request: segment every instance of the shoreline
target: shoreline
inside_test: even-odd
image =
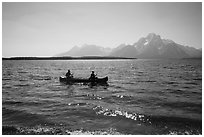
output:
[[[94,60],[92,59],[96,60],[100,60],[103,59],[101,60],[114,59],[138,59],[136,58],[131,58],[121,57],[105,56],[90,56],[74,57],[68,56],[65,56],[61,57],[16,57],[4,58],[3,56],[2,60]]]

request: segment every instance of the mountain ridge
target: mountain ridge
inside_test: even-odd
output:
[[[177,59],[184,58],[202,58],[202,50],[187,46],[184,46],[180,44],[178,44],[172,40],[168,39],[162,39],[161,36],[154,33],[150,33],[145,37],[143,37],[133,44],[121,44],[115,48],[112,49],[108,48],[104,48],[100,46],[94,45],[90,45],[86,44],[80,47],[76,46],[75,46],[70,50],[66,52],[56,55],[59,56],[96,56],[94,55],[101,56],[114,56],[118,57],[137,58],[148,58],[146,59],[153,58],[159,58],[157,59],[164,58],[164,59],[171,58],[179,58]]]

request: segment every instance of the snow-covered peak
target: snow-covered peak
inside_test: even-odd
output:
[[[161,35],[157,35],[154,33],[149,33],[145,39],[144,45],[150,45],[154,44],[152,45],[157,45],[161,43],[162,41],[162,40],[160,36]],[[150,44],[150,43],[151,43],[152,44]]]

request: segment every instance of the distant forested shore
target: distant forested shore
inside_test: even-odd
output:
[[[106,56],[91,56],[75,57],[68,56],[65,56],[61,57],[16,57],[4,58],[4,57],[1,59],[6,60],[84,60],[99,59],[138,59],[136,58],[130,58],[122,57]]]

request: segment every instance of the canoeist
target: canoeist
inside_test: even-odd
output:
[[[96,75],[97,75],[96,73],[95,75],[93,70],[89,79],[92,80],[93,80],[97,79]]]
[[[72,75],[69,69],[67,73],[66,72],[66,77],[67,79],[72,78],[73,78],[73,73]]]

